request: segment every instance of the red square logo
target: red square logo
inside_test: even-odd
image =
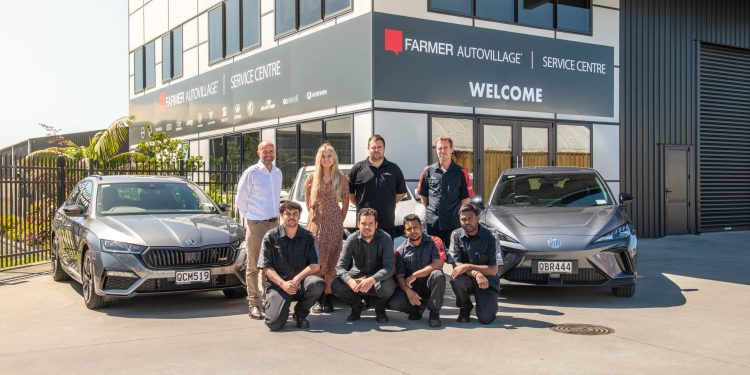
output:
[[[394,52],[397,55],[403,51],[403,32],[400,30],[389,29],[385,29],[385,50]]]

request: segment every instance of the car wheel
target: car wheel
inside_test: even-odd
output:
[[[233,299],[243,298],[247,296],[247,290],[244,288],[233,288],[231,289],[224,289],[223,292],[226,298]]]
[[[628,285],[620,287],[612,287],[612,293],[614,296],[623,297],[631,297],[635,294],[636,286],[635,284],[631,284],[633,285]]]
[[[82,276],[83,296],[86,307],[90,309],[96,309],[105,307],[110,303],[103,298],[103,297],[96,294],[94,284],[94,275],[93,262],[90,251],[87,251],[84,256],[81,275]]]
[[[58,247],[56,238],[53,238],[52,243],[51,255],[52,271],[52,277],[54,281],[65,281],[70,279],[69,275],[62,269],[59,258],[58,253]]]

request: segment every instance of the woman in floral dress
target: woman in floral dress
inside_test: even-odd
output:
[[[334,308],[331,298],[331,285],[336,275],[335,269],[342,247],[342,240],[344,231],[343,222],[347,212],[349,195],[348,178],[339,171],[337,153],[330,144],[325,143],[318,148],[315,160],[316,171],[307,176],[304,184],[306,205],[308,210],[308,228],[318,240],[320,271],[325,281],[326,289],[320,300],[313,308],[313,312],[332,312]]]

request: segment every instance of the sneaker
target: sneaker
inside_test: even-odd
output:
[[[429,326],[432,327],[440,327],[441,325],[440,317],[439,312],[438,310],[431,310],[429,314]]]
[[[361,317],[362,310],[364,309],[364,305],[361,301],[358,303],[354,304],[351,308],[351,312],[347,319],[348,322],[353,322],[359,320]]]
[[[319,301],[314,304],[314,305],[311,309],[312,312],[315,313],[321,313],[325,312],[325,310],[323,304]]]
[[[376,321],[379,323],[387,323],[388,319],[385,308],[377,308],[375,309],[376,315]]]
[[[465,308],[461,308],[458,316],[457,321],[459,323],[467,323],[471,321],[471,319],[470,315],[471,309]]]

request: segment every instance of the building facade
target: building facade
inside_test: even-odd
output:
[[[214,167],[241,169],[257,161],[255,150],[260,140],[273,140],[277,146],[277,164],[284,173],[284,184],[288,189],[299,167],[312,164],[317,147],[326,140],[336,147],[341,163],[353,163],[366,157],[366,139],[375,132],[386,137],[386,157],[400,165],[409,181],[416,181],[423,167],[435,160],[434,139],[445,134],[454,139],[455,159],[470,171],[477,192],[488,198],[501,170],[518,166],[565,165],[597,168],[617,196],[623,190],[637,196],[631,208],[638,229],[648,237],[666,234],[663,207],[653,206],[657,187],[632,144],[633,135],[642,124],[630,114],[621,116],[621,108],[638,112],[637,93],[628,90],[635,76],[657,68],[620,55],[625,42],[630,53],[637,49],[636,32],[622,23],[660,22],[656,19],[637,16],[650,10],[647,1],[631,6],[617,0],[570,1],[486,0],[129,0],[130,111],[138,123],[130,131],[131,146],[148,138],[146,123],[190,144],[191,153],[201,155]],[[665,11],[679,4],[666,3]],[[659,223],[649,215],[661,215]]]

